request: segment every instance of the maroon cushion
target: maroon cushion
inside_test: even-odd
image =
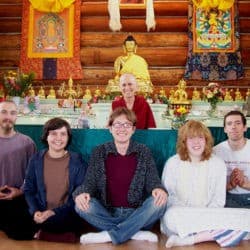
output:
[[[37,236],[37,239],[52,242],[57,242],[72,243],[76,243],[78,241],[77,237],[74,232],[57,233],[53,233],[40,230]]]

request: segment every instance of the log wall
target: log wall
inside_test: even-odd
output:
[[[154,5],[157,25],[155,31],[147,32],[145,22],[145,9],[121,9],[121,22],[123,27],[121,32],[113,32],[108,28],[109,17],[107,7],[107,0],[82,0],[81,7],[81,62],[83,70],[83,79],[79,82],[83,85],[94,89],[98,86],[103,89],[105,88],[108,80],[114,77],[113,65],[115,58],[123,53],[122,46],[122,42],[130,32],[135,37],[138,43],[138,47],[137,54],[143,57],[147,60],[152,81],[157,90],[162,86],[168,90],[182,78],[187,57],[187,48],[188,44],[187,33],[187,24],[188,0],[167,0],[163,1],[155,0]],[[22,0],[0,0],[0,71],[3,71],[17,68],[19,63],[20,49],[21,26]],[[241,52],[245,70],[245,76],[243,80],[223,82],[223,85],[230,87],[240,87],[244,91],[250,84],[250,1],[246,0],[239,0],[238,4],[240,20],[240,32]],[[188,81],[188,86],[195,86],[202,87],[208,83],[204,81]],[[58,87],[59,81],[48,82]],[[42,82],[36,82],[37,86]],[[45,86],[48,83],[44,81]]]

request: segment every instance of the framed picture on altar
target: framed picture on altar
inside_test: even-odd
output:
[[[120,8],[123,9],[134,9],[145,8],[146,6],[146,1],[148,0],[120,0]]]

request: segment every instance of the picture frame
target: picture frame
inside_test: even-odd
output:
[[[193,47],[193,51],[198,53],[209,52],[234,52],[236,48],[235,45],[235,36],[234,31],[235,33],[234,20],[234,5],[228,10],[220,13],[219,11],[215,12],[211,11],[207,13],[205,10],[201,9],[193,8],[193,35],[194,39]],[[221,22],[225,26],[222,27]],[[224,27],[227,26],[224,31]]]
[[[120,9],[142,9],[146,8],[146,1],[148,0],[120,0]]]

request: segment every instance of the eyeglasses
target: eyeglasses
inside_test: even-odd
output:
[[[133,124],[127,122],[123,123],[116,122],[118,123],[114,123],[113,122],[112,127],[116,129],[120,128],[124,127],[122,128],[128,129],[134,126],[133,125]]]

